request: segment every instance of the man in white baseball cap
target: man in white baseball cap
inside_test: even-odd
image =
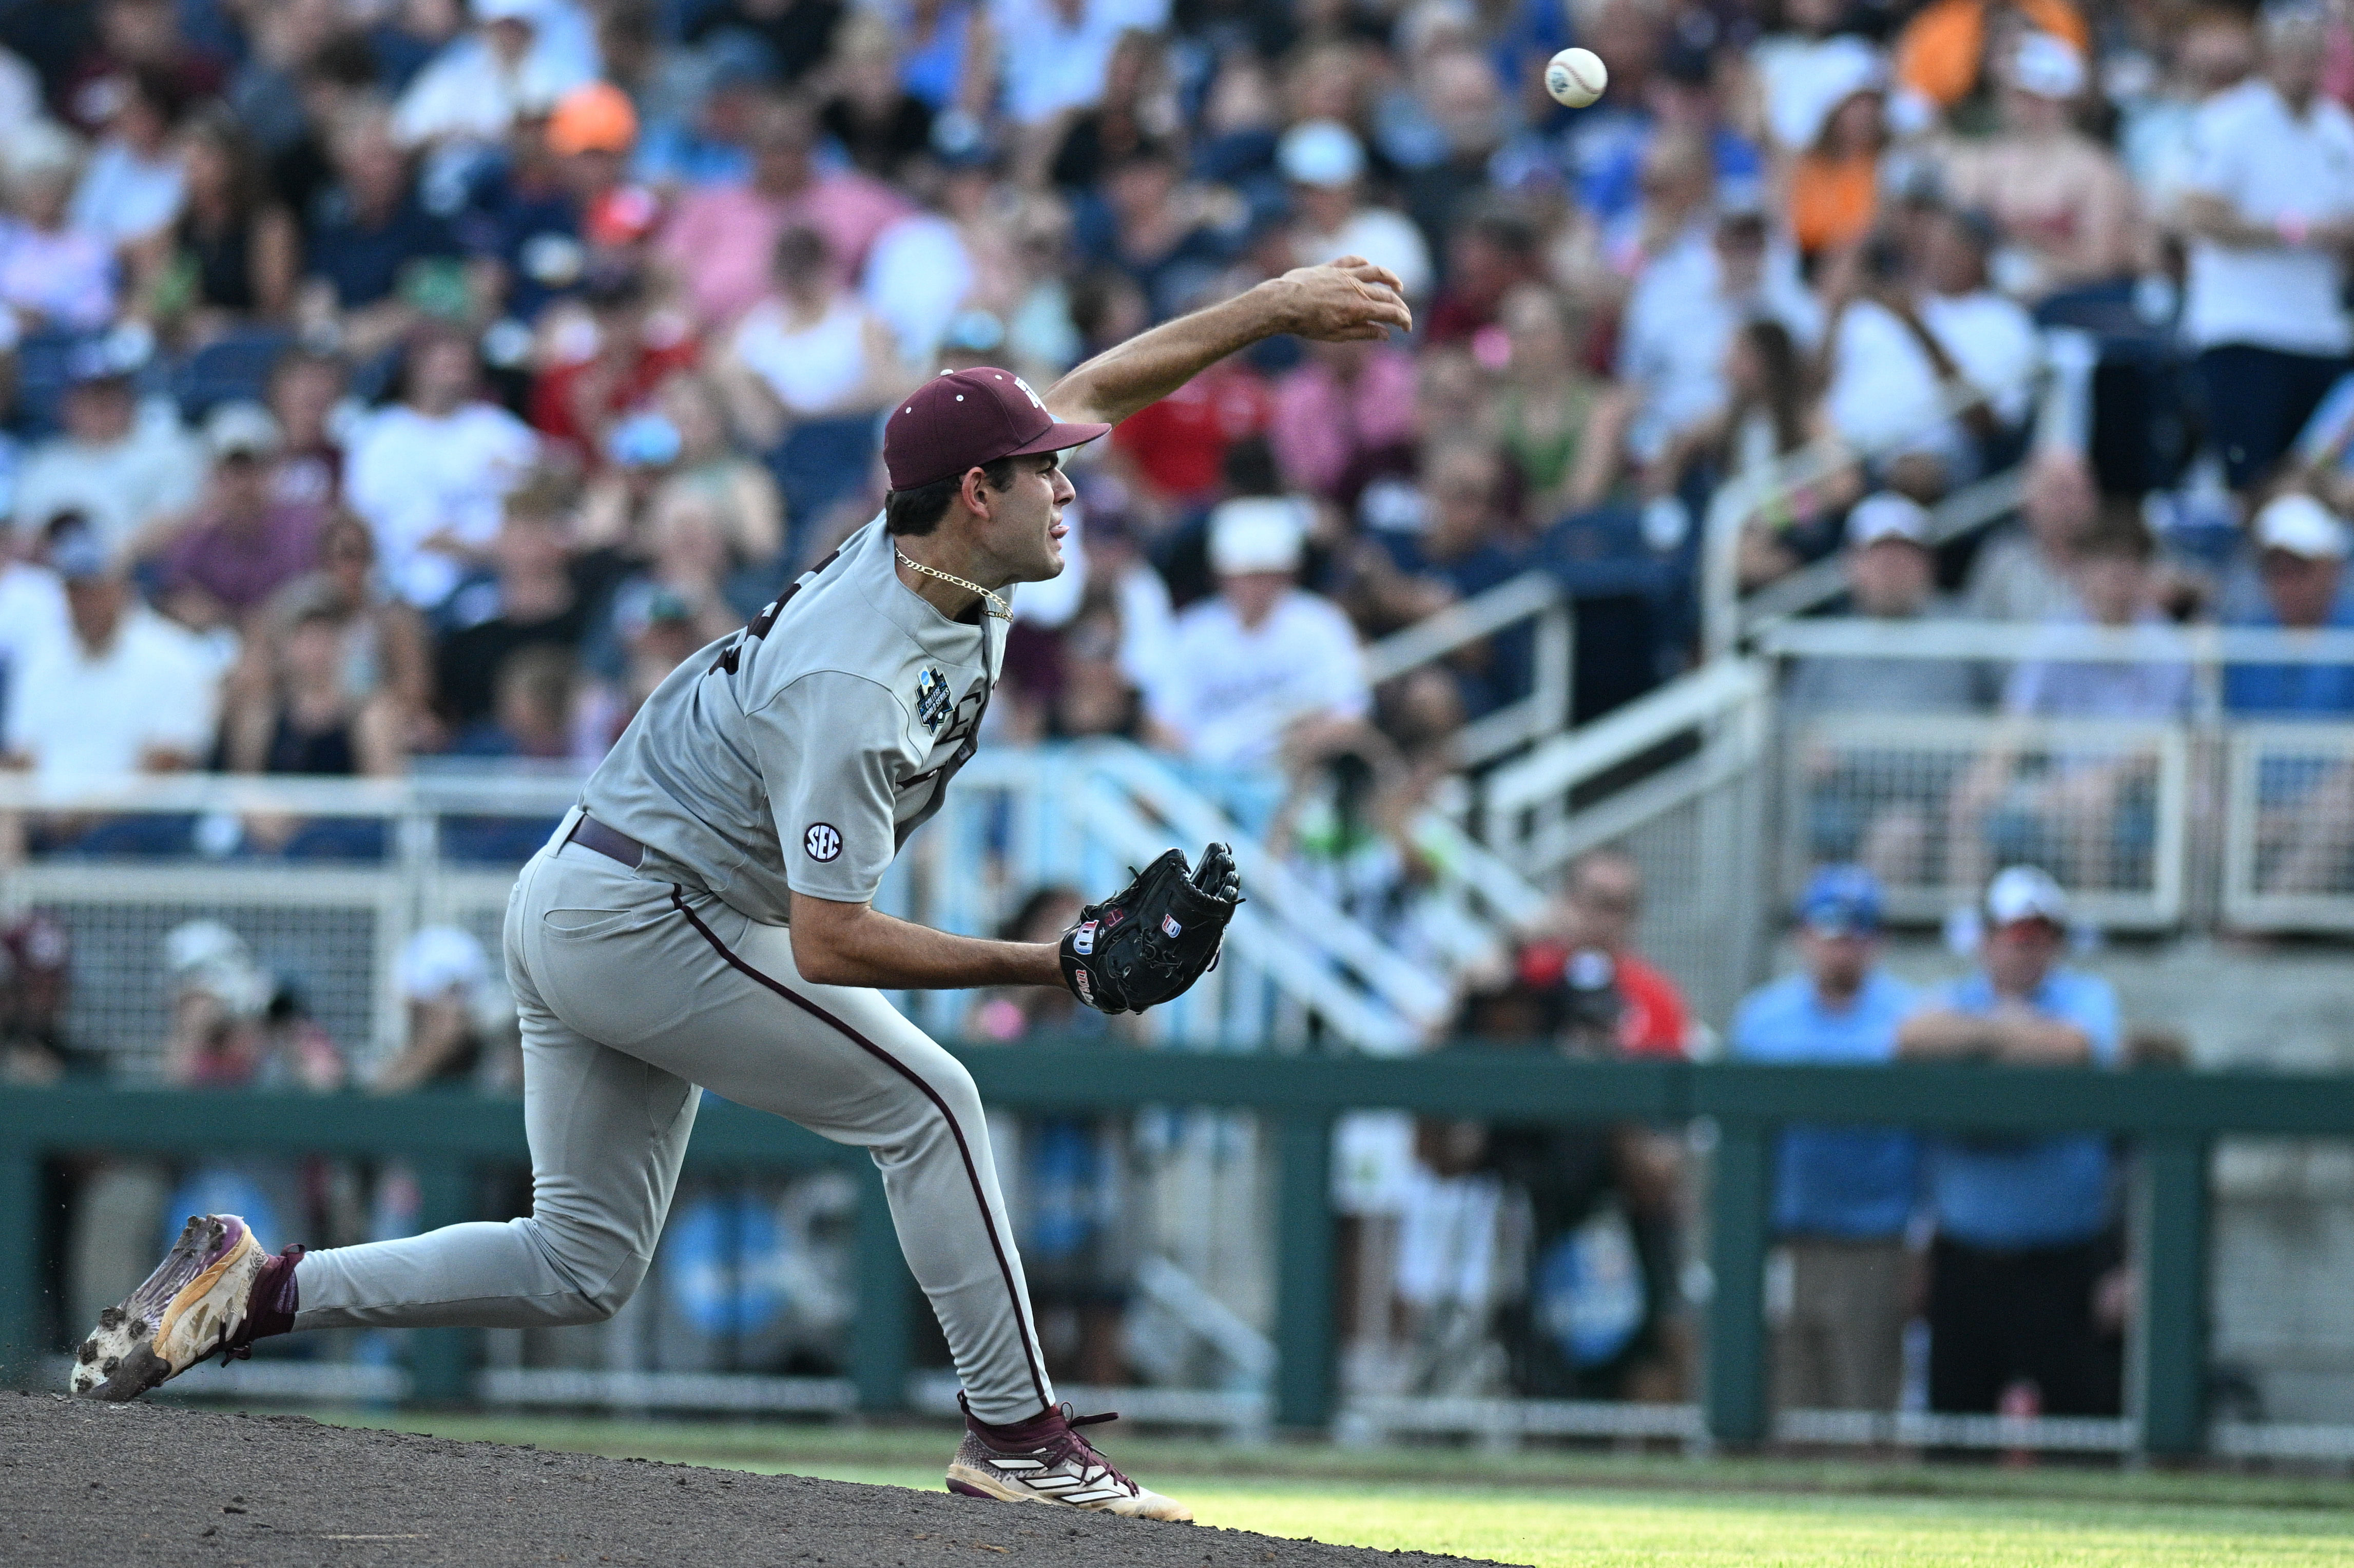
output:
[[[1992,1413],[2006,1388],[2021,1380],[2033,1381],[2047,1415],[2115,1414],[2121,1397],[2121,1346],[2093,1321],[2094,1286],[2105,1266],[2097,1244],[2110,1223],[2111,1160],[2105,1136],[2087,1133],[2026,1138],[1936,1139],[1926,1151],[1927,1187],[1935,1226],[1928,1314],[1931,1326],[1930,1408],[1940,1413]],[[1935,991],[1898,1030],[1897,1053],[1903,1059],[2070,1067],[2115,1065],[2119,1053],[2119,1010],[2108,981],[2059,964],[2067,941],[2068,897],[2041,867],[2013,864],[1997,874],[1987,888],[1979,971]]]
[[[2263,609],[2232,618],[2235,625],[2310,630],[2354,626],[2354,609],[2344,595],[2346,567],[2352,541],[2344,522],[2319,501],[2300,492],[2278,495],[2259,510],[2251,527],[2264,597]],[[2354,665],[2311,664],[2232,665],[2226,673],[2225,705],[2236,712],[2317,715],[2354,713]]]
[[[1888,622],[1945,617],[1952,612],[1935,592],[1935,564],[1930,544],[1931,516],[1918,503],[1895,492],[1880,492],[1857,502],[1846,519],[1843,559],[1852,615]],[[1960,662],[1905,659],[1809,658],[1798,662],[1788,686],[1789,700],[1805,708],[1882,712],[1956,712],[1984,705],[1975,678]]]
[[[1243,497],[1222,503],[1210,516],[1209,558],[1219,585],[1217,594],[1187,609],[1176,620],[1169,670],[1146,695],[1156,739],[1171,749],[1211,765],[1255,767],[1273,761],[1287,736],[1304,725],[1363,719],[1371,708],[1356,634],[1343,613],[1329,599],[1298,587],[1295,579],[1303,558],[1307,520],[1304,503],[1284,497]]]
[[[1414,223],[1400,213],[1363,201],[1365,153],[1354,131],[1334,120],[1310,120],[1290,127],[1278,143],[1276,162],[1289,187],[1297,216],[1290,244],[1297,265],[1312,265],[1347,255],[1359,256],[1386,268],[1400,280],[1403,293],[1410,302],[1423,297],[1431,286],[1433,268],[1426,243]]]
[[[2354,768],[2310,756],[2274,751],[2259,758],[2256,774],[2260,875],[2266,893],[2314,893],[2343,887],[2349,853],[2354,853]],[[2250,527],[2263,593],[2261,604],[2229,618],[2232,625],[2310,631],[2354,630],[2354,607],[2344,592],[2350,538],[2346,524],[2323,503],[2301,492],[2276,495],[2258,511]],[[2223,704],[2232,714],[2266,719],[2342,720],[2354,714],[2354,662],[2233,663],[2224,670]]]
[[[1955,768],[1917,754],[1894,763],[1885,751],[1841,754],[1807,783],[1812,853],[1829,861],[1859,861],[1898,886],[1917,884],[1925,873],[1932,822],[1941,814]],[[1848,513],[1844,560],[1851,615],[1885,624],[1893,637],[1907,623],[1951,618],[1953,608],[1936,593],[1929,514],[1917,502],[1892,491],[1868,495]],[[1792,714],[1966,714],[1984,708],[1991,694],[1978,665],[1960,659],[1815,655],[1796,661],[1783,691]]]

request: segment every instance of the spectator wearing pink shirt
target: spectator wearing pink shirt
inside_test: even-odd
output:
[[[1361,487],[1372,457],[1410,447],[1415,438],[1416,376],[1415,358],[1405,350],[1371,341],[1310,344],[1309,358],[1277,382],[1269,440],[1288,485],[1331,497]]]
[[[843,283],[854,286],[877,235],[913,209],[890,187],[860,174],[822,172],[812,159],[817,122],[806,103],[781,98],[764,106],[755,122],[752,136],[753,169],[748,183],[711,187],[687,194],[656,244],[661,260],[684,282],[690,302],[705,326],[725,325],[768,294],[776,244],[790,227],[812,227],[824,237]]]
[[[206,503],[164,552],[162,566],[166,592],[196,589],[233,619],[241,620],[290,581],[318,566],[327,514],[322,503],[279,499],[272,493],[272,466],[283,449],[283,435],[276,420],[261,406],[234,401],[214,409],[202,432],[213,464]]]

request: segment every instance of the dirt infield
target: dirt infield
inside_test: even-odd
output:
[[[1342,1568],[1346,1564],[1465,1568],[1469,1559],[1361,1549],[820,1479],[607,1458],[318,1425],[305,1417],[217,1414],[166,1406],[99,1404],[47,1393],[0,1393],[0,1563],[34,1568],[141,1564],[270,1568],[298,1564],[566,1563],[755,1568],[822,1563],[832,1568],[918,1568],[1015,1560],[1061,1568]]]

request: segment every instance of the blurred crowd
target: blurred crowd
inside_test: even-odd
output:
[[[1003,364],[1042,387],[1092,352],[1293,266],[1356,253],[1400,276],[1419,323],[1409,341],[1259,344],[1078,452],[1071,569],[1017,595],[995,743],[1119,735],[1212,774],[1276,778],[1235,801],[1323,893],[1416,959],[1447,949],[1416,902],[1414,821],[1465,725],[1531,690],[1534,640],[1522,629],[1374,687],[1363,646],[1535,567],[1578,597],[1578,716],[1646,691],[1695,656],[1702,518],[1726,482],[1805,471],[1738,519],[1745,589],[1836,561],[1856,616],[2113,627],[2150,640],[2147,660],[2084,663],[2024,641],[2006,678],[1968,659],[1805,661],[1788,687],[1799,711],[2148,719],[2191,711],[2179,622],[2346,629],[2354,429],[2346,264],[2354,235],[2354,30],[2342,5],[2196,6],[2171,0],[15,0],[0,16],[0,765],[60,779],[180,769],[385,778],[433,756],[578,767],[600,757],[653,685],[876,512],[879,416],[917,379],[949,366]],[[1746,1054],[2116,1058],[2115,1003],[2057,970],[2058,885],[1996,867],[2034,857],[2079,888],[2120,885],[2149,850],[2150,762],[2086,752],[1965,757],[1910,791],[1826,753],[1808,797],[1811,855],[1868,867],[1808,894],[1804,975],[1752,1001],[1731,1033]],[[1663,1395],[1683,1387],[1681,1144],[1649,1128],[1533,1133],[1436,1121],[1367,1131],[1356,1192],[1376,1384]],[[1907,1306],[1892,1257],[1934,1212],[1939,1355],[1929,1381],[1976,1409],[2026,1377],[2052,1409],[2105,1407],[2105,1383],[2062,1388],[1983,1344],[2114,1339],[2113,1170],[2094,1142],[1938,1151],[1829,1138],[1786,1151],[1783,1223],[1796,1247],[1787,1366],[1815,1366],[1807,1399],[1886,1404]],[[1634,863],[1588,855],[1497,972],[1470,977],[1459,1032],[1604,1054],[1681,1055],[1704,1035],[1673,985],[1634,949]],[[353,1071],[291,991],[217,927],[174,933],[173,1082],[338,1087]],[[1088,1367],[1115,1367],[1122,1253],[1108,1133],[1076,1120],[1030,1128],[1036,1277]],[[370,824],[292,819],[48,815],[0,821],[0,851],[368,858],[385,848]],[[510,1058],[482,949],[445,930],[403,965],[410,1027],[378,1086],[499,1080]],[[1878,876],[1891,885],[1987,887],[1985,973],[1925,1003],[1871,969]],[[2264,774],[2274,890],[2327,884],[2354,853],[2354,768]],[[5,930],[9,1046],[37,1077],[58,1067],[66,938],[37,918]],[[2221,701],[2251,716],[2354,715],[2345,666],[2237,667]],[[1947,539],[1934,508],[1975,481],[2024,465],[2023,503],[1985,538]],[[1043,993],[976,1001],[976,1039],[1101,1023]],[[1543,96],[1541,63],[1574,41],[1608,62],[1609,93],[1575,113]],[[1074,895],[1045,889],[1014,926],[1051,930]],[[2059,364],[2078,375],[2070,418],[2039,393]]]
[[[2285,482],[2334,521],[2348,441],[2342,252],[2354,238],[2353,34],[2326,12],[1984,0],[1698,5],[1666,0],[1245,4],[1233,0],[96,0],[0,6],[0,349],[5,349],[0,753],[48,775],[176,768],[383,776],[424,754],[593,761],[663,672],[743,618],[875,508],[877,415],[940,366],[999,361],[1044,385],[1088,353],[1288,267],[1354,251],[1394,270],[1419,313],[1412,341],[1261,344],[1136,418],[1080,462],[1082,524],[1066,577],[1025,591],[996,724],[1007,738],[1127,734],[1214,768],[1355,754],[1386,777],[1528,686],[1527,646],[1503,637],[1426,679],[1368,692],[1355,648],[1536,566],[1586,599],[1576,680],[1582,715],[1646,689],[1691,656],[1698,516],[1717,487],[1809,450],[1811,478],[1747,518],[1739,570],[1752,587],[1849,546],[1869,613],[1901,613],[1929,591],[1863,567],[1882,539],[1935,542],[1893,516],[2040,450],[2050,469],[2015,537],[1938,567],[1980,614],[2121,620],[2231,603],[2227,567],[2256,567],[2246,519]],[[2092,418],[2057,440],[2029,428],[2052,331],[2089,340],[2099,371]],[[1578,113],[1543,97],[1537,65],[1573,38],[1610,62],[1609,94]],[[351,853],[349,835],[247,823],[246,853]],[[2053,713],[2091,699],[2068,683],[2016,682],[2006,705]],[[2137,552],[2161,568],[2105,596],[2078,579]],[[2280,550],[2337,561],[2337,530],[2309,524]],[[34,847],[75,847],[91,823],[35,824]]]

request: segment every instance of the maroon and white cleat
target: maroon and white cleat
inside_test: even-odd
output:
[[[98,1326],[79,1348],[69,1387],[77,1395],[121,1403],[136,1397],[213,1355],[242,1356],[257,1334],[291,1329],[292,1267],[299,1247],[275,1260],[260,1246],[241,1217],[231,1214],[192,1216],[163,1262],[122,1303],[101,1312]],[[266,1270],[276,1277],[260,1288]]]
[[[948,1489],[962,1496],[1068,1506],[1124,1516],[1191,1522],[1193,1513],[1182,1504],[1141,1487],[1118,1470],[1073,1428],[1116,1419],[1115,1414],[1075,1417],[1066,1404],[1013,1426],[986,1427],[967,1413],[965,1438],[947,1472]]]

